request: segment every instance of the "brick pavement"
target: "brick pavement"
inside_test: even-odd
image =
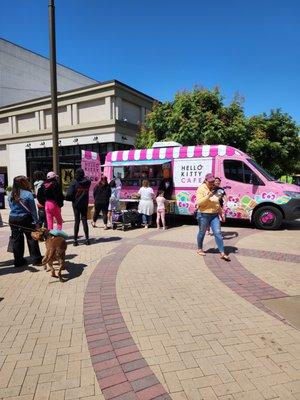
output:
[[[101,235],[102,239],[88,247],[68,248],[70,279],[62,285],[39,268],[16,272],[7,264],[10,257],[5,252],[7,228],[0,228],[0,275],[0,296],[5,298],[0,303],[0,398],[19,399],[135,399],[247,399],[300,399],[300,340],[299,331],[253,306],[253,302],[229,284],[232,280],[243,278],[242,285],[250,285],[250,289],[257,292],[258,282],[262,282],[261,297],[267,286],[270,294],[298,294],[296,285],[290,293],[287,285],[280,285],[281,277],[299,279],[299,273],[295,268],[300,256],[295,245],[287,256],[282,256],[282,247],[267,248],[268,253],[262,248],[259,239],[256,252],[249,254],[249,243],[255,247],[255,237],[265,233],[239,228],[225,228],[226,232],[235,231],[239,235],[230,235],[226,245],[239,248],[232,264],[220,263],[213,252],[203,259],[195,255],[193,242],[196,226],[186,226],[163,232],[138,230],[129,232],[94,230],[93,234]],[[296,238],[297,231],[284,231],[284,240]],[[271,271],[272,263],[277,263],[278,277],[273,274],[270,280],[267,271]],[[280,268],[280,257],[284,259],[283,266],[289,266],[289,272]],[[248,260],[259,260],[261,267]],[[272,233],[275,242],[280,240]]]
[[[231,398],[235,399],[252,398],[299,398],[299,363],[300,335],[298,331],[254,307],[247,301],[237,296],[216,277],[215,271],[207,270],[205,262],[208,258],[200,258],[188,250],[183,250],[179,244],[170,243],[172,251],[165,250],[165,241],[159,241],[154,254],[148,242],[133,249],[121,265],[117,282],[119,303],[128,328],[145,359],[164,385],[173,398],[215,398]],[[231,268],[229,264],[225,264],[224,269]]]
[[[68,247],[67,268],[65,275],[69,280],[61,284],[41,268],[31,267],[25,270],[15,269],[8,263],[12,256],[5,252],[9,230],[1,227],[0,234],[1,241],[0,296],[4,298],[0,303],[0,363],[1,367],[0,378],[0,398],[18,398],[27,400],[34,399],[66,400],[79,399],[100,400],[104,398],[99,387],[92,365],[85,335],[83,320],[83,300],[86,284],[98,261],[116,246],[119,240],[118,235],[111,238],[107,235],[100,243],[95,243],[88,248],[84,246],[79,246],[79,252],[72,247]],[[66,230],[70,231],[71,225],[65,224]],[[98,229],[99,235],[104,231]]]

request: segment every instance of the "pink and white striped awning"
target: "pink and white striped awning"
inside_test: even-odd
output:
[[[178,158],[208,157],[221,156],[231,156],[235,154],[241,154],[239,151],[232,147],[224,145],[204,145],[202,146],[171,147],[165,148],[135,149],[129,150],[121,150],[108,153],[106,158],[106,162],[113,162],[147,160],[160,160]]]
[[[98,153],[90,151],[91,150],[81,150],[82,159],[91,160],[100,160],[100,157]]]

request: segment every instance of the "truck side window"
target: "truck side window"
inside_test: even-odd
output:
[[[224,169],[225,177],[228,179],[248,184],[252,184],[257,185],[262,184],[261,180],[258,177],[244,162],[237,160],[224,160]]]

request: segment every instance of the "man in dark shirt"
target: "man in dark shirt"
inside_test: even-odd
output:
[[[166,199],[171,200],[171,198],[174,186],[173,181],[171,177],[167,178],[163,178],[159,185],[158,190],[158,192],[162,191],[164,192],[164,196]]]

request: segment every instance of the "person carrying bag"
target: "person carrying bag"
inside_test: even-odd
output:
[[[24,267],[28,264],[24,256],[24,235],[25,235],[33,265],[41,265],[42,258],[39,247],[38,242],[31,237],[31,233],[38,225],[38,217],[34,198],[30,189],[30,184],[28,180],[25,176],[18,176],[14,178],[12,192],[8,199],[10,210],[9,219],[9,223],[11,230],[11,234],[9,246],[14,255],[14,267]]]

